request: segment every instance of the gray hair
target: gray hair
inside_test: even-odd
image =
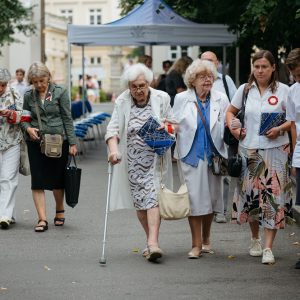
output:
[[[123,74],[121,79],[122,85],[125,89],[127,87],[129,82],[131,81],[135,81],[140,75],[144,75],[146,81],[150,84],[153,80],[153,72],[143,64],[142,63],[138,63],[128,67],[128,68]]]
[[[201,59],[197,59],[193,61],[193,62],[187,69],[184,77],[184,81],[187,87],[189,88],[193,88],[193,85],[192,85],[196,78],[199,73],[205,72],[212,73],[215,81],[217,78],[217,71],[215,66],[212,62],[205,60]]]
[[[32,84],[32,79],[38,77],[48,77],[50,82],[51,78],[51,74],[49,70],[46,65],[40,62],[34,62],[29,68],[27,76],[27,80],[29,84]]]
[[[0,68],[0,82],[6,82],[6,83],[10,81],[11,77],[10,72],[9,73],[8,69],[4,68]]]

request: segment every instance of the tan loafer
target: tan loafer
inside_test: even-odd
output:
[[[189,253],[188,254],[188,258],[191,259],[197,259],[202,256],[201,249],[198,247],[193,247]]]
[[[155,262],[155,261],[163,256],[163,251],[157,246],[148,246],[148,252],[146,256],[146,259],[151,262]]]

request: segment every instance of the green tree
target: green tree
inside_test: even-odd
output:
[[[19,42],[14,35],[16,33],[22,33],[25,35],[33,34],[36,30],[36,26],[31,23],[32,7],[27,8],[23,6],[19,0],[1,0],[0,3],[0,44],[1,48],[4,44],[9,44],[15,42]]]
[[[292,48],[296,47],[300,47],[300,0],[228,0],[224,1],[214,0],[192,0],[188,1],[184,0],[164,0],[169,5],[179,14],[193,21],[200,23],[219,23],[228,25],[231,32],[238,33],[238,39],[237,43],[240,48],[240,57],[241,81],[245,81],[250,71],[249,58],[254,45],[261,48],[270,50],[277,58],[278,49],[282,47],[288,51]],[[144,2],[137,0],[120,0],[120,6],[124,15],[133,8],[136,4]],[[233,51],[228,51],[229,54]]]

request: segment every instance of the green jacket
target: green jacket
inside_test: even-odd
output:
[[[67,139],[70,145],[76,144],[76,141],[74,133],[73,121],[71,115],[70,105],[70,101],[68,95],[67,90],[61,86],[55,85],[57,84],[50,83],[46,98],[44,104],[41,100],[37,91],[35,91],[35,98],[38,103],[42,126],[42,133],[57,134],[63,134],[65,139]],[[24,122],[20,125],[24,131],[29,127],[39,128],[33,94],[33,88],[25,92],[24,99],[23,110],[28,111],[31,116],[31,122]]]

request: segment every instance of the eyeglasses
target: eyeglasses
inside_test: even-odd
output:
[[[207,79],[211,81],[215,80],[214,79],[214,76],[212,75],[199,75],[196,77],[202,81],[205,81]]]
[[[130,88],[132,92],[137,92],[139,90],[143,91],[143,90],[147,89],[148,85],[146,84],[142,84],[138,86],[134,85],[130,85],[132,86]]]

